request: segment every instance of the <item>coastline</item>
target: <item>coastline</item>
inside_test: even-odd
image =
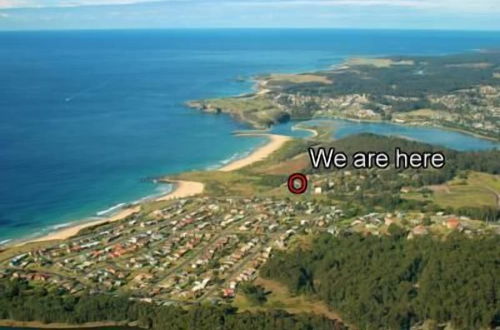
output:
[[[230,163],[218,169],[218,171],[226,172],[238,170],[254,163],[262,160],[266,158],[275,151],[279,149],[288,141],[292,140],[292,138],[288,136],[282,135],[263,133],[240,133],[236,136],[263,136],[269,139],[267,143],[251,152],[249,155],[240,159],[237,159]]]
[[[6,243],[6,247],[13,246],[20,246],[32,243],[67,239],[78,234],[80,230],[110,222],[118,221],[141,211],[141,202],[129,208],[124,209],[111,216],[102,219],[87,221],[78,221],[65,227],[42,236],[30,239]],[[245,157],[238,159],[218,169],[220,171],[227,172],[237,170],[262,160],[281,147],[286,142],[292,139],[291,137],[280,135],[264,133],[246,133],[240,132],[236,136],[263,136],[269,139],[264,145],[258,147]],[[174,185],[173,190],[153,200],[157,201],[164,201],[194,196],[203,193],[204,189],[204,184],[200,182],[190,181],[165,179],[160,182],[169,183]]]
[[[4,244],[4,247],[15,246],[19,246],[31,243],[48,241],[53,240],[64,240],[76,235],[80,230],[105,223],[120,220],[140,211],[141,207],[141,203],[137,203],[131,207],[123,209],[111,216],[100,219],[90,219],[78,221],[65,227],[35,238],[23,239],[14,239]],[[235,171],[262,160],[280,148],[288,141],[294,139],[288,136],[268,133],[259,131],[240,131],[235,133],[236,136],[245,137],[260,136],[268,139],[265,144],[256,148],[248,155],[242,158],[237,159],[215,170],[225,172]],[[164,201],[181,198],[189,197],[203,193],[204,189],[204,184],[199,182],[179,180],[164,179],[159,182],[169,183],[174,185],[172,191],[158,197],[151,199],[157,201]],[[356,122],[372,122],[389,123],[401,126],[416,126],[443,129],[477,137],[496,142],[494,139],[481,136],[465,131],[448,127],[441,127],[437,125],[421,125],[403,124],[380,120],[374,121],[358,119],[337,117],[319,117],[313,119],[337,119]],[[319,134],[316,130],[296,125],[292,129],[309,131],[313,138]]]
[[[171,192],[168,193],[155,199],[155,201],[164,201],[174,199],[182,198],[196,195],[202,193],[204,189],[204,184],[199,182],[194,181],[174,180],[159,180],[162,182],[170,183],[174,185],[174,187]]]
[[[63,240],[75,235],[82,229],[122,219],[130,215],[140,211],[141,202],[134,203],[132,207],[123,209],[112,216],[98,219],[89,219],[77,221],[63,228],[57,229],[49,233],[39,237],[26,239],[21,238],[10,241],[0,245],[5,247],[21,245],[34,242],[39,242],[51,240]],[[291,137],[263,132],[242,131],[235,134],[238,136],[262,136],[267,138],[268,140],[265,144],[253,150],[249,155],[235,160],[217,169],[217,171],[226,172],[235,171],[264,159],[272,153],[282,147],[283,144],[292,139]],[[427,128],[436,128],[460,133],[482,139],[498,143],[499,140],[489,136],[459,128],[452,127],[431,123],[410,122],[399,123],[388,120],[378,119],[373,120],[338,116],[326,116],[324,117],[312,117],[304,120],[326,119],[324,120],[335,119],[357,122],[363,122],[384,123],[407,127],[415,126]],[[174,185],[172,191],[158,197],[152,197],[148,200],[161,201],[165,201],[180,198],[189,197],[203,193],[205,185],[199,182],[178,180],[163,179],[159,181],[172,184]],[[243,93],[235,97],[264,94],[269,91],[266,87],[270,77],[259,75],[251,77],[253,84],[251,92]],[[311,133],[310,139],[318,136],[318,131],[305,127],[301,127],[299,123],[291,128],[293,129],[307,131]],[[350,66],[344,61],[333,66],[333,69],[343,69],[343,65],[347,67]],[[307,74],[309,72],[294,72],[286,74],[293,75]],[[325,70],[319,70],[310,73],[322,72]]]
[[[427,121],[423,122],[419,121],[408,121],[403,123],[399,123],[395,121],[383,119],[372,119],[345,117],[337,115],[325,116],[319,116],[317,117],[313,116],[301,119],[297,118],[292,118],[292,120],[303,120],[328,119],[337,119],[355,122],[376,123],[384,123],[397,125],[405,127],[411,127],[434,128],[461,133],[467,135],[481,139],[497,143],[500,143],[500,138],[464,128],[451,126],[438,122]],[[272,74],[268,75],[257,75],[251,78],[254,83],[252,87],[253,92],[227,97],[229,99],[233,98],[257,96],[266,94],[271,91],[267,86],[268,83]],[[362,60],[366,59],[371,60],[385,59],[384,57],[380,58],[377,56],[373,57],[367,56],[361,57],[348,57],[342,62],[330,66],[330,70],[343,70],[347,68],[351,68],[350,60]],[[315,74],[329,71],[329,69],[322,69],[310,72],[304,72],[302,71],[290,73],[284,73],[288,75],[300,75]],[[189,106],[203,110],[198,106],[188,103]],[[253,122],[246,121],[247,123],[253,125]],[[199,100],[194,102],[205,101],[203,100]],[[227,113],[231,115],[231,111]]]
[[[25,245],[31,243],[48,241],[55,240],[63,240],[71,237],[76,235],[79,231],[86,228],[95,226],[110,222],[118,221],[138,212],[142,209],[140,205],[136,205],[132,207],[124,209],[120,211],[114,215],[102,219],[83,222],[78,221],[73,225],[57,230],[46,235],[20,242],[14,245],[19,246]]]

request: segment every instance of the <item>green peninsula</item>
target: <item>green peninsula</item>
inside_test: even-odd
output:
[[[255,93],[236,97],[200,100],[188,102],[189,106],[211,113],[226,113],[257,128],[262,128],[291,119],[306,119],[318,117],[341,118],[360,120],[384,120],[402,124],[438,126],[461,130],[496,139],[500,138],[500,52],[491,51],[436,57],[398,57],[367,59],[359,58],[350,60],[329,70],[300,74],[274,74],[258,77]]]

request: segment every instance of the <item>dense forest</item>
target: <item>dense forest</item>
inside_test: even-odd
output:
[[[392,225],[391,236],[381,237],[370,236],[366,237],[355,234],[338,237],[325,234],[316,239],[310,249],[279,253],[273,256],[261,271],[261,275],[285,283],[295,294],[307,294],[323,300],[340,313],[344,320],[362,329],[408,329],[412,326],[424,322],[438,324],[451,322],[456,329],[477,329],[481,327],[500,326],[500,287],[498,283],[500,247],[500,238],[496,236],[469,238],[455,233],[442,242],[428,236],[408,240],[402,229]]]
[[[391,57],[391,61],[413,63],[409,65],[393,65],[386,67],[379,67],[371,65],[357,65],[347,70],[336,70],[316,73],[336,82],[333,84],[308,83],[283,85],[283,91],[292,94],[333,97],[353,93],[376,95],[375,101],[388,102],[382,95],[395,95],[405,97],[415,97],[420,100],[413,102],[392,103],[399,111],[406,111],[426,107],[432,107],[431,103],[426,102],[425,96],[429,94],[444,94],[478,85],[498,85],[499,81],[493,74],[500,64],[500,57],[498,52],[490,52],[488,53],[479,53],[463,54],[440,57]]]
[[[124,321],[135,322],[140,328],[159,329],[163,330],[174,329],[182,330],[189,329],[197,330],[210,329],[280,329],[284,330],[295,329],[313,330],[320,329],[344,329],[342,325],[337,322],[322,317],[311,315],[294,315],[278,310],[266,312],[251,313],[247,312],[238,313],[236,308],[225,306],[197,305],[187,308],[183,308],[176,306],[159,306],[147,303],[133,301],[124,296],[100,295],[85,294],[77,297],[62,291],[48,291],[41,286],[35,286],[23,281],[1,280],[0,285],[0,319],[5,319],[23,321],[39,321],[45,323],[59,322],[73,324],[80,324],[88,322],[111,321]]]

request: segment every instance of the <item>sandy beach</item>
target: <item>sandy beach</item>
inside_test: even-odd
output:
[[[204,188],[204,184],[197,182],[193,181],[171,180],[167,181],[176,185],[173,191],[167,194],[156,199],[156,201],[162,201],[174,199],[187,197],[199,194],[203,192]]]
[[[258,148],[246,157],[236,160],[218,169],[220,171],[227,172],[237,170],[264,159],[272,153],[280,148],[283,144],[291,139],[290,137],[286,136],[263,133],[242,133],[237,136],[266,136],[269,140],[266,144]],[[162,201],[193,196],[202,193],[204,189],[204,184],[199,182],[178,180],[166,180],[176,185],[173,191],[155,200]]]
[[[227,172],[237,170],[266,158],[272,153],[280,148],[283,144],[292,139],[286,136],[263,133],[242,133],[238,136],[266,136],[269,140],[266,144],[255,150],[247,156],[241,159],[236,160],[217,170]],[[140,211],[142,206],[138,205],[131,208],[125,209],[110,217],[82,223],[77,223],[73,226],[67,227],[46,235],[17,244],[19,245],[36,242],[55,240],[63,240],[74,236],[82,229],[108,222],[120,220]],[[202,193],[204,189],[204,184],[199,182],[178,180],[170,180],[166,181],[176,185],[173,191],[156,199],[156,201],[163,201],[193,196]]]
[[[20,243],[19,245],[36,242],[67,239],[77,234],[82,229],[102,224],[108,222],[118,221],[140,211],[141,207],[142,206],[138,205],[131,208],[124,209],[110,217],[83,223],[77,223],[68,227],[58,230],[43,236]],[[205,187],[202,183],[189,181],[173,181],[169,181],[176,185],[175,189],[171,192],[155,200],[162,201],[178,198],[181,198],[195,195],[201,193]]]
[[[257,133],[247,134],[242,133],[237,136],[264,136],[268,138],[269,142],[259,148],[255,150],[248,156],[234,161],[220,168],[219,171],[227,172],[237,170],[256,162],[263,160],[267,157],[272,153],[280,148],[286,142],[292,139],[291,137],[280,135],[262,133],[264,134]]]

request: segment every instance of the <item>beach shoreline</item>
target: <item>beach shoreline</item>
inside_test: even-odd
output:
[[[242,158],[233,161],[226,165],[219,168],[218,171],[227,172],[238,170],[245,167],[262,160],[266,158],[271,154],[282,147],[286,142],[292,140],[292,138],[288,136],[266,133],[240,133],[236,136],[247,137],[265,137],[269,140],[265,144],[259,147],[254,150],[248,155]]]
[[[156,201],[163,201],[182,198],[188,197],[200,194],[204,191],[204,184],[194,181],[176,180],[172,180],[168,179],[166,180],[159,180],[162,182],[173,184],[174,188],[169,192],[164,195],[159,197],[154,200]]]
[[[142,206],[138,205],[134,205],[134,206],[127,208],[121,210],[115,214],[111,216],[100,219],[87,221],[77,221],[73,224],[71,224],[66,227],[54,231],[42,236],[17,242],[14,246],[20,246],[28,244],[33,243],[57,240],[63,240],[71,237],[76,235],[80,230],[87,228],[100,225],[106,223],[114,222],[125,218],[140,211]]]
[[[122,209],[112,216],[100,219],[87,221],[76,221],[68,226],[39,237],[23,240],[12,241],[6,244],[6,247],[11,246],[20,246],[33,243],[49,241],[64,240],[74,236],[83,229],[115,221],[121,220],[133,214],[140,212],[141,208],[141,202],[130,207]],[[225,172],[234,171],[242,168],[262,160],[266,158],[275,151],[281,148],[284,143],[292,139],[291,137],[280,135],[265,133],[249,133],[239,132],[237,136],[247,137],[260,136],[268,137],[268,141],[263,145],[255,149],[248,155],[234,161],[216,170]],[[165,201],[189,197],[202,194],[204,190],[204,184],[199,182],[191,181],[167,179],[158,181],[165,183],[174,184],[173,190],[153,200],[156,201]]]

